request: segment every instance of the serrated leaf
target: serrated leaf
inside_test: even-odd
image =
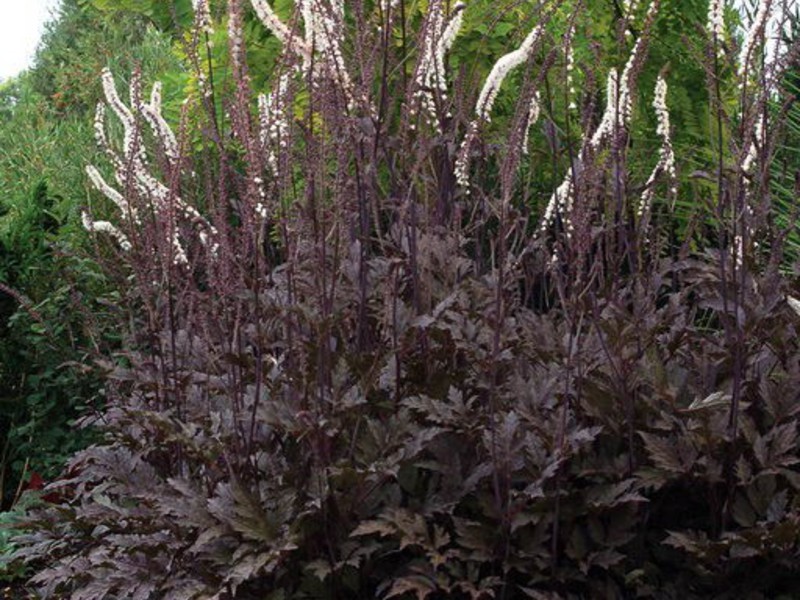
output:
[[[791,421],[775,428],[769,435],[771,441],[769,455],[769,459],[771,466],[787,466],[795,464],[799,460],[795,452],[798,438],[797,425],[796,421]]]
[[[392,535],[394,535],[397,531],[396,527],[392,524],[384,520],[371,520],[363,522],[350,533],[350,537],[356,537],[372,535],[376,534],[382,537]]]
[[[686,410],[690,412],[722,407],[729,406],[732,398],[730,394],[721,391],[717,391],[702,399],[698,398],[693,401]]]
[[[407,593],[412,593],[417,600],[424,600],[437,590],[437,586],[427,577],[420,575],[410,575],[394,581],[390,589],[385,597],[387,599],[400,597]]]
[[[676,449],[675,445],[671,440],[643,432],[639,432],[640,437],[644,440],[647,451],[650,458],[657,467],[671,472],[680,473],[684,472],[685,468],[680,456]]]
[[[305,568],[309,572],[320,581],[323,583],[332,572],[332,569],[329,561],[320,559],[318,559],[308,563]]]

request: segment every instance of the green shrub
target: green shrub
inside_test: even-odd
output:
[[[21,479],[35,472],[49,479],[58,474],[67,458],[91,438],[73,433],[68,425],[85,408],[96,405],[99,386],[98,376],[92,374],[90,350],[93,343],[109,348],[110,338],[91,340],[88,323],[102,324],[107,310],[95,303],[104,293],[104,279],[93,264],[70,253],[59,239],[59,222],[53,211],[55,200],[49,197],[46,184],[39,183],[23,213],[16,213],[4,222],[13,224],[13,228],[0,238],[0,378],[0,430],[6,445],[0,463],[3,507],[12,501]]]
[[[80,413],[98,407],[101,383],[92,365],[99,355],[106,355],[119,341],[116,324],[125,317],[115,305],[117,295],[110,280],[86,254],[89,240],[80,223],[80,208],[89,196],[84,167],[97,158],[91,121],[101,90],[96,74],[109,65],[130,70],[137,64],[144,72],[163,71],[178,64],[169,41],[140,18],[111,22],[97,11],[67,0],[41,43],[33,68],[0,88],[0,285],[0,436],[8,446],[0,461],[0,508],[11,504],[20,481],[35,471],[49,480],[57,475],[67,457],[90,441],[91,436],[72,430],[71,423]]]
[[[30,569],[22,568],[18,563],[12,565],[10,559],[17,546],[10,540],[19,533],[19,524],[23,521],[28,510],[40,505],[41,501],[36,493],[30,492],[24,494],[12,510],[0,513],[0,584],[18,582],[30,574]]]

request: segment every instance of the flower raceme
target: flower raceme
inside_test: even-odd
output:
[[[472,143],[477,139],[478,129],[481,123],[491,121],[491,113],[502,83],[512,70],[527,61],[538,46],[544,33],[544,23],[539,23],[533,27],[520,46],[515,50],[503,56],[495,63],[486,79],[480,92],[475,107],[476,118],[470,123],[459,151],[455,167],[455,175],[457,183],[469,193],[469,163]],[[528,116],[538,116],[538,111],[532,108]],[[529,117],[526,127],[529,129],[533,123]]]
[[[344,3],[340,0],[325,2],[318,0],[299,0],[299,11],[302,18],[304,36],[300,37],[285,23],[278,17],[267,0],[250,0],[257,15],[266,28],[280,41],[289,54],[299,57],[302,62],[300,70],[306,75],[313,69],[312,75],[317,78],[322,77],[328,82],[332,82],[346,97],[349,111],[356,109],[356,100],[353,88],[353,79],[345,62],[341,44],[344,25]]]
[[[662,141],[658,162],[647,181],[639,207],[638,214],[640,218],[650,209],[654,195],[654,186],[659,175],[664,173],[670,178],[670,193],[674,198],[677,193],[676,182],[675,157],[670,134],[670,118],[666,100],[668,87],[663,75],[658,76],[653,104],[658,119],[657,134],[661,137]]]
[[[209,0],[192,0],[196,18],[195,22],[198,30],[205,33],[209,34],[213,33],[212,19],[211,14]]]
[[[601,148],[602,145],[614,140],[629,127],[632,116],[632,89],[636,88],[634,79],[637,67],[644,59],[647,37],[660,5],[659,0],[654,0],[648,8],[645,30],[635,43],[621,75],[613,67],[609,73],[606,86],[606,105],[601,121],[591,137],[584,141],[578,157],[567,171],[562,182],[552,195],[547,205],[539,226],[539,232],[544,233],[552,226],[558,215],[562,216],[567,235],[571,235],[573,228],[572,212],[577,183],[575,177],[582,169],[581,165],[590,159],[591,154]]]
[[[96,126],[99,143],[110,154],[120,186],[132,178],[140,192],[161,211],[173,202],[178,216],[188,218],[198,227],[201,240],[207,244],[215,229],[194,209],[174,194],[150,173],[135,121],[134,111],[141,114],[150,126],[169,160],[174,163],[178,155],[177,140],[161,115],[159,86],[155,86],[149,104],[132,101],[130,109],[119,98],[109,72],[104,72],[103,79],[107,102],[124,126],[124,157],[118,157],[111,149],[105,134],[104,113],[99,110]],[[266,0],[250,0],[259,20],[282,42],[288,54],[301,58],[301,73],[315,68],[313,76],[325,76],[348,98],[348,108],[353,108],[354,93],[352,79],[343,56],[340,33],[343,29],[344,8],[340,1],[326,2],[303,0],[298,4],[304,31],[302,36],[279,18]],[[445,57],[455,41],[463,22],[464,3],[456,3],[448,15],[443,0],[433,0],[429,5],[423,30],[414,81],[417,90],[414,96],[430,124],[438,121],[437,99],[443,102],[447,97],[447,79],[445,69]],[[547,16],[530,30],[519,47],[496,61],[482,86],[474,108],[475,117],[468,127],[455,164],[456,181],[468,191],[470,144],[477,139],[480,123],[491,123],[491,113],[503,82],[513,70],[528,60],[544,38]],[[645,36],[639,36],[621,76],[614,69],[608,76],[606,109],[598,127],[585,146],[585,150],[596,149],[617,131],[626,128],[632,116],[632,75],[634,67],[642,59]],[[274,93],[260,96],[258,101],[261,144],[266,154],[265,164],[274,174],[277,162],[276,150],[284,149],[289,127],[284,104],[290,73],[280,76]],[[540,229],[545,230],[559,212],[565,213],[565,222],[570,223],[569,214],[575,189],[574,170],[570,169],[564,181],[554,193],[544,213]],[[97,189],[114,202],[127,222],[138,217],[134,209],[92,169],[90,176]],[[527,113],[521,151],[526,155],[530,129],[541,113],[539,92],[534,90]],[[211,27],[207,0],[198,0],[195,4],[198,23],[206,30]],[[172,236],[176,262],[184,263],[187,257],[174,223]],[[568,76],[572,81],[574,66],[573,43],[568,43]],[[647,14],[651,22],[658,6],[658,1],[653,1]],[[262,215],[266,215],[266,208],[260,204],[255,210]],[[637,7],[630,3],[625,5],[631,14]]]
[[[130,251],[132,246],[127,236],[111,223],[107,221],[97,220],[93,220],[86,211],[82,211],[82,224],[89,232],[96,232],[105,233],[116,239],[120,247],[126,251]]]
[[[491,112],[502,83],[512,70],[525,62],[537,46],[544,32],[543,26],[539,23],[530,32],[520,46],[516,50],[505,55],[496,62],[487,78],[479,95],[475,110],[477,117],[487,122],[491,120]]]
[[[95,126],[98,142],[108,155],[114,170],[117,188],[106,182],[94,166],[86,169],[93,186],[117,207],[123,224],[116,233],[107,222],[92,222],[87,215],[84,219],[87,228],[110,233],[124,247],[131,247],[131,240],[122,243],[127,228],[140,224],[143,206],[149,206],[167,217],[175,263],[187,262],[185,231],[193,229],[207,251],[216,249],[218,235],[213,225],[153,173],[144,147],[139,121],[146,122],[170,167],[179,169],[179,142],[162,114],[160,85],[155,84],[149,102],[141,102],[138,78],[133,79],[129,106],[120,99],[109,71],[104,72],[102,78],[106,101],[98,110]],[[360,71],[349,66],[345,50],[345,4],[339,0],[299,0],[297,6],[298,24],[283,21],[267,0],[249,0],[261,23],[283,44],[285,56],[295,59],[291,67],[275,78],[272,92],[258,96],[257,122],[266,175],[277,176],[279,154],[288,150],[292,109],[288,92],[292,80],[308,81],[313,86],[330,85],[345,97],[348,115],[361,107],[367,119],[376,119],[372,102],[358,93],[354,75]],[[607,74],[605,107],[596,128],[583,132],[583,142],[543,211],[538,230],[545,233],[560,216],[568,234],[572,229],[572,209],[581,185],[577,179],[602,148],[615,143],[629,128],[633,115],[635,80],[646,55],[648,38],[661,2],[654,0],[648,5],[645,20],[621,72],[614,68]],[[455,43],[463,24],[467,5],[459,1],[449,6],[442,0],[430,0],[424,17],[411,82],[409,113],[419,115],[440,133],[449,92],[445,58]],[[492,113],[502,85],[512,71],[531,59],[546,34],[548,22],[560,4],[551,4],[516,49],[497,59],[479,90],[470,119],[458,143],[453,172],[457,185],[469,194],[472,145],[479,139],[482,128],[492,122]],[[675,157],[671,142],[666,80],[658,78],[654,102],[661,145],[658,162],[647,181],[637,209],[640,216],[650,208],[657,176],[664,173],[670,178],[670,194],[675,195]],[[772,2],[762,1],[746,38],[739,65],[743,77],[769,18]],[[522,131],[514,151],[526,155],[531,130],[542,112],[542,100],[538,89],[531,92]],[[573,36],[575,29],[571,24],[565,39],[566,74],[569,89],[568,112],[576,109],[573,87],[575,64]],[[123,126],[124,136],[121,153],[113,149],[106,135],[106,107],[110,109]],[[712,0],[708,14],[708,29],[717,40],[723,33],[723,0]],[[196,26],[206,32],[212,27],[207,0],[195,0]],[[625,1],[624,12],[629,25],[639,9],[639,2]],[[263,218],[268,214],[263,197],[253,210]],[[751,167],[755,145],[750,145],[744,164],[745,170]],[[134,190],[139,200],[133,203],[122,190]],[[394,5],[386,2],[377,9],[392,11]],[[262,175],[254,175],[262,186]],[[191,227],[180,227],[186,221]]]
[[[421,43],[421,54],[416,67],[415,82],[416,87],[415,98],[418,102],[429,123],[435,125],[442,132],[438,125],[439,113],[437,106],[437,96],[442,104],[447,100],[447,80],[445,66],[445,56],[452,46],[462,26],[465,3],[459,2],[454,5],[449,18],[445,14],[445,3],[441,0],[432,0],[427,16]]]
[[[739,72],[740,86],[745,87],[747,78],[751,75],[756,63],[755,50],[763,41],[767,24],[771,15],[772,0],[761,0],[756,13],[745,36],[738,63]]]
[[[718,56],[722,56],[723,48],[722,44],[724,32],[724,0],[710,0],[709,4],[707,24],[707,30],[711,37],[712,41],[715,45]]]
[[[151,210],[160,216],[159,222],[169,223],[169,230],[164,234],[168,237],[173,263],[180,265],[188,265],[188,256],[180,234],[176,218],[187,221],[196,229],[200,243],[213,254],[217,246],[217,230],[196,208],[185,202],[168,186],[163,183],[154,175],[146,152],[141,125],[142,120],[148,124],[171,169],[178,168],[179,151],[178,140],[162,115],[160,83],[154,84],[149,103],[142,101],[139,75],[134,73],[130,87],[130,106],[126,105],[119,96],[110,71],[105,70],[101,76],[107,105],[98,104],[95,122],[95,133],[98,143],[112,164],[116,181],[120,189],[131,190],[136,193],[122,193],[107,182],[93,164],[86,167],[87,174],[94,187],[117,207],[124,225],[128,227],[141,227],[143,210]],[[130,239],[116,227],[105,221],[93,221],[85,212],[82,218],[85,229],[112,234],[124,251],[133,247]],[[123,141],[121,153],[111,145],[106,132],[106,105],[111,108],[123,127]]]

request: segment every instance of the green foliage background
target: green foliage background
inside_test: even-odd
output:
[[[0,85],[0,282],[14,293],[0,291],[0,506],[7,507],[16,498],[21,481],[35,471],[48,480],[57,474],[66,458],[90,439],[69,427],[73,418],[99,401],[100,382],[93,368],[94,354],[117,343],[112,323],[118,318],[117,295],[86,252],[88,239],[80,224],[80,209],[91,201],[84,168],[98,158],[92,130],[94,108],[101,95],[98,73],[107,65],[117,74],[128,74],[138,65],[149,79],[156,74],[180,70],[170,39],[143,17],[133,13],[115,20],[86,3],[64,0],[57,20],[50,24],[30,70]]]

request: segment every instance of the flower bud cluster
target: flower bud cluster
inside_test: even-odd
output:
[[[214,32],[213,27],[213,23],[210,8],[210,0],[193,0],[193,8],[195,13],[194,26],[194,31],[198,34],[204,35],[205,39],[201,41],[209,52],[212,46],[211,36]],[[198,68],[197,72],[198,86],[204,98],[211,98],[212,94],[212,90],[208,80],[208,76],[203,68]],[[191,50],[197,59],[196,49]],[[198,64],[203,64],[198,59]]]
[[[578,109],[575,100],[577,94],[574,82],[574,71],[575,67],[574,48],[572,37],[572,35],[569,35],[566,59],[566,82],[568,97],[568,110],[571,111]]]
[[[741,167],[744,173],[751,174],[758,156],[758,149],[762,142],[764,131],[764,115],[762,114],[755,123],[754,139],[750,144],[748,150]]]
[[[454,168],[454,173],[457,185],[463,189],[469,195],[469,170],[471,146],[478,136],[478,125],[477,121],[472,121],[464,138],[458,152]]]
[[[709,4],[708,15],[707,30],[710,35],[719,56],[723,54],[723,48],[722,44],[724,33],[724,9],[725,5],[724,0],[710,0]]]
[[[277,157],[276,148],[283,150],[288,147],[289,123],[287,112],[287,94],[290,74],[284,74],[279,77],[276,89],[267,95],[261,93],[258,98],[258,106],[260,142],[266,153],[266,162],[273,174],[277,174]]]
[[[757,45],[763,41],[766,25],[770,15],[772,2],[771,0],[761,0],[758,9],[745,37],[738,63],[739,71],[739,83],[741,87],[745,87],[747,78],[752,66],[756,64],[754,53]]]
[[[534,91],[533,95],[531,99],[525,127],[521,150],[523,154],[527,155],[528,153],[529,136],[531,127],[537,122],[541,111],[541,106],[540,95],[538,91]]]
[[[196,30],[210,35],[213,34],[213,27],[210,8],[210,0],[193,0],[193,7],[195,14],[195,24]]]
[[[632,36],[631,24],[634,18],[635,14],[639,7],[639,0],[624,0],[623,5],[623,16],[626,22],[626,26],[625,33],[626,37]]]
[[[244,60],[245,52],[244,44],[243,19],[241,12],[241,7],[237,1],[233,0],[229,4],[228,29],[228,39],[230,50],[229,54],[234,71],[239,79],[246,75]]]

